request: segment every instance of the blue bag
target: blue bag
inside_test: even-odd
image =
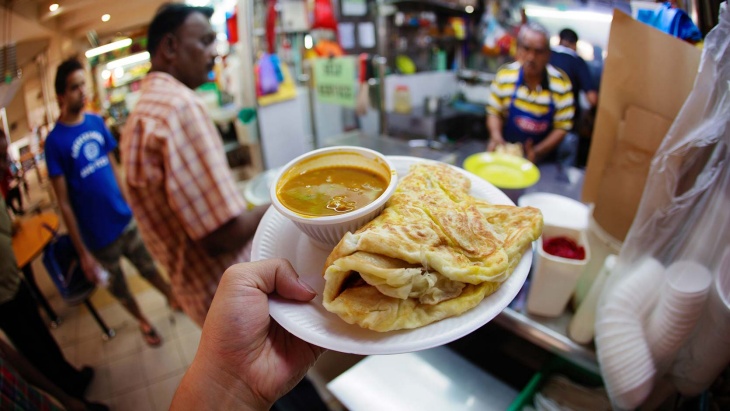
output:
[[[697,42],[702,39],[702,35],[700,31],[684,10],[677,8],[672,8],[670,3],[665,3],[655,10],[650,10],[642,9],[638,11],[637,20],[647,24],[671,35],[687,41]]]

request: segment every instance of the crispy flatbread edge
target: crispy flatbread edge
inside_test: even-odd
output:
[[[420,304],[416,298],[409,298],[402,300],[381,294],[376,287],[367,285],[346,289],[332,299],[325,297],[323,303],[327,310],[338,315],[341,319],[350,324],[356,324],[364,328],[379,332],[384,332],[402,329],[412,329],[424,326],[446,318],[459,315],[475,307],[487,296],[499,289],[500,283],[487,282],[477,285],[466,285],[459,296],[433,305]],[[346,278],[348,273],[339,272],[337,266],[331,266],[327,271],[325,278],[331,277],[338,280],[340,287]],[[326,296],[331,291],[330,297],[339,290],[339,286],[324,290]]]
[[[376,287],[367,284],[351,289],[340,290],[349,275],[350,271],[344,271],[334,262],[328,265],[324,275],[326,284],[323,296],[323,305],[325,309],[337,315],[345,322],[378,332],[385,332],[403,329],[414,329],[451,317],[457,316],[475,307],[501,287],[502,282],[486,282],[476,285],[467,284],[459,296],[433,305],[421,304],[415,297],[402,300],[381,294]],[[505,272],[505,277],[509,278],[519,264],[525,251],[530,248],[532,243],[527,243],[510,262],[509,267]]]

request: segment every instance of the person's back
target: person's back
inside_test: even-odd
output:
[[[584,92],[589,104],[593,106],[597,103],[596,90],[596,85],[592,78],[590,70],[587,64],[576,52],[578,37],[574,31],[569,29],[565,29],[560,32],[560,44],[552,48],[552,52],[550,58],[550,64],[555,67],[561,70],[567,75],[571,82],[573,94],[574,116],[574,131],[578,126],[581,112],[580,101],[580,92]]]
[[[193,92],[166,73],[150,73],[143,81],[143,92],[123,131],[121,150],[126,176],[128,199],[140,226],[143,237],[151,252],[169,273],[175,293],[183,307],[194,306],[193,310],[206,312],[221,275],[229,265],[249,260],[250,248],[242,248],[233,253],[226,253],[213,257],[196,244],[197,240],[245,210],[246,206],[232,179],[226,176],[228,167],[220,138],[206,138],[205,134],[215,136],[215,128],[209,119],[200,117],[205,113],[203,105]],[[207,164],[187,162],[202,153],[206,156]],[[185,312],[196,320],[201,317],[185,307]],[[191,124],[196,124],[195,130],[189,129]],[[201,287],[207,291],[201,294]]]

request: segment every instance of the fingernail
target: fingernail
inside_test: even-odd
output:
[[[315,290],[300,278],[298,278],[298,283],[304,288],[308,291],[313,294],[317,294]]]

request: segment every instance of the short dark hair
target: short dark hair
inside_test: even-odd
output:
[[[201,14],[210,19],[214,11],[212,7],[197,7],[179,3],[165,3],[157,11],[148,29],[147,40],[147,49],[151,56],[154,56],[162,39],[166,34],[174,32],[184,23],[188,16],[196,12]]]
[[[577,43],[579,38],[578,37],[577,33],[573,30],[568,28],[565,28],[559,32],[559,37],[561,41],[567,41],[571,43]]]
[[[62,62],[59,66],[57,70],[56,75],[54,86],[55,90],[57,96],[61,96],[65,93],[67,86],[67,79],[70,74],[78,70],[83,70],[84,68],[81,62],[77,58],[73,57]]]

